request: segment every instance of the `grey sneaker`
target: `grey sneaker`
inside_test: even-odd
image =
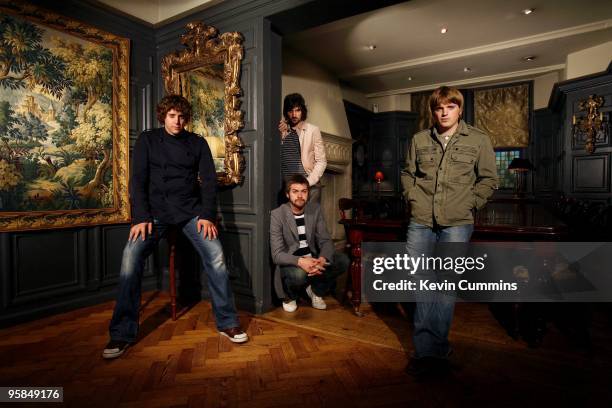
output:
[[[315,294],[312,290],[311,286],[309,285],[306,289],[306,293],[310,298],[312,302],[312,307],[316,309],[322,310],[326,310],[327,306],[323,298]]]
[[[296,311],[298,307],[297,304],[296,300],[291,300],[287,302],[285,301],[283,301],[282,307],[283,305],[283,310],[287,312],[292,313]]]

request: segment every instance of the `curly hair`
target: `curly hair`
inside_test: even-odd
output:
[[[190,104],[187,99],[179,95],[173,94],[171,95],[167,95],[161,99],[161,100],[157,105],[156,112],[159,123],[163,124],[165,120],[166,116],[169,111],[173,109],[177,111],[182,113],[185,123],[189,122],[191,118],[192,109]]]
[[[293,108],[298,107],[301,109],[302,113],[301,120],[305,121],[307,117],[307,109],[304,98],[301,94],[297,93],[292,93],[294,94],[289,94],[285,96],[284,100],[283,109],[283,115],[285,120],[289,121],[288,112],[292,110]]]

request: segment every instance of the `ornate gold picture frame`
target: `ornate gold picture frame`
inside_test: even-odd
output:
[[[0,56],[0,232],[11,231],[58,228],[126,222],[130,220],[128,190],[129,133],[128,126],[129,40],[22,1],[0,0],[0,45],[3,51]]]
[[[209,144],[217,170],[217,180],[220,185],[226,186],[242,183],[245,161],[242,152],[243,144],[237,132],[244,126],[240,97],[242,93],[240,85],[241,63],[243,56],[243,44],[244,38],[240,32],[229,32],[219,35],[218,30],[201,22],[193,22],[186,25],[187,32],[181,36],[181,42],[187,48],[165,56],[162,60],[162,74],[166,93],[184,95],[193,106],[192,120],[188,126],[190,130],[203,136]]]

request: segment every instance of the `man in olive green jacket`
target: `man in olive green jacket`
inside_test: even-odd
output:
[[[441,87],[434,91],[429,100],[430,109],[434,123],[433,127],[415,134],[411,141],[402,178],[405,196],[411,207],[411,215],[407,238],[407,248],[409,255],[415,257],[432,254],[436,242],[469,242],[473,229],[473,212],[484,206],[498,184],[494,151],[490,139],[485,133],[461,120],[464,96],[455,88]],[[415,352],[407,371],[418,376],[447,371],[451,349],[448,343],[448,334],[452,320],[454,305],[454,298],[437,293],[420,293],[417,297],[414,319],[414,330],[413,339]],[[422,278],[436,280],[435,272],[420,271]]]

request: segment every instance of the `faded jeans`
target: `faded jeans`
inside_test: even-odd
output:
[[[417,301],[413,319],[414,327],[413,340],[415,351],[414,358],[431,357],[446,358],[450,351],[448,336],[454,312],[454,297],[440,292],[430,292],[420,291],[417,295]],[[410,256],[415,257],[433,255],[435,248],[435,244],[439,242],[469,242],[473,229],[473,224],[448,227],[437,226],[433,228],[410,221],[407,234],[407,250]],[[435,271],[418,271],[415,276],[433,281],[437,279]]]
[[[119,290],[113,315],[109,327],[110,339],[120,341],[135,342],[138,333],[139,321],[139,310],[141,298],[141,284],[145,261],[152,252],[160,239],[164,236],[171,225],[154,221],[153,226],[153,234],[148,234],[144,242],[140,237],[135,241],[128,241],[124,249],[119,281]],[[203,264],[203,268],[207,275],[213,310],[215,316],[217,328],[221,330],[238,326],[238,320],[234,302],[233,294],[229,281],[229,274],[225,263],[222,245],[218,238],[211,240],[203,238],[201,233],[197,232],[198,216],[188,221],[175,226],[180,229],[196,250]]]

